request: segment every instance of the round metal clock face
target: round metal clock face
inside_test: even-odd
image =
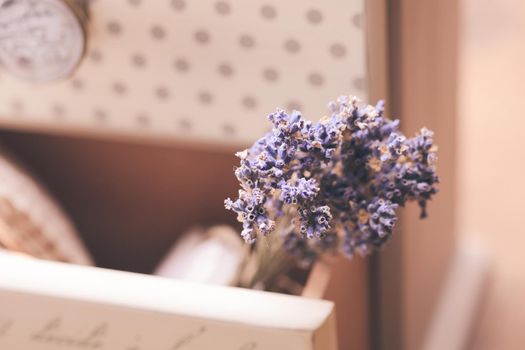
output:
[[[58,79],[68,76],[76,67],[82,58],[85,46],[85,33],[81,21],[70,6],[63,0],[0,0],[0,60],[4,68],[14,75],[29,81],[42,82]]]

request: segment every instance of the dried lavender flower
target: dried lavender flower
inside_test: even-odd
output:
[[[426,204],[437,192],[436,185],[438,181],[435,166],[437,148],[433,145],[432,132],[425,128],[413,138],[406,138],[399,129],[399,120],[391,120],[384,117],[384,104],[381,100],[376,106],[359,106],[356,97],[343,96],[328,104],[329,114],[316,123],[303,119],[298,110],[289,114],[279,109],[267,117],[273,125],[270,132],[254,143],[251,148],[237,154],[241,164],[234,172],[241,185],[238,200],[225,200],[225,207],[237,213],[239,221],[243,224],[242,237],[249,243],[255,243],[259,237],[270,235],[280,220],[288,220],[294,227],[282,236],[283,248],[305,265],[314,261],[319,254],[341,252],[350,257],[357,253],[366,254],[374,248],[382,246],[390,238],[397,219],[396,209],[409,201],[416,201],[421,208],[421,216],[426,217]]]

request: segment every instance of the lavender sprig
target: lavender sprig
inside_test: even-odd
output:
[[[421,209],[421,216],[426,217],[426,204],[437,192],[438,177],[435,172],[436,148],[433,144],[432,132],[424,128],[414,138],[406,138],[399,129],[399,120],[390,120],[384,117],[384,103],[380,102],[375,106],[359,106],[356,97],[343,96],[328,105],[329,114],[316,123],[303,119],[298,110],[289,114],[279,109],[267,117],[273,125],[270,132],[254,143],[251,148],[237,154],[241,164],[234,172],[241,186],[237,200],[226,199],[224,207],[237,213],[238,219],[243,225],[242,236],[247,243],[255,243],[259,237],[270,235],[276,226],[276,221],[287,215],[295,228],[282,237],[284,249],[301,262],[307,265],[315,260],[320,254],[341,252],[350,257],[356,253],[367,254],[374,248],[382,246],[390,238],[397,219],[396,209],[409,201],[416,201]]]

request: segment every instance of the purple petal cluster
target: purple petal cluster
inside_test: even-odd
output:
[[[243,223],[243,228],[241,235],[247,243],[254,243],[256,239],[256,234],[259,232],[265,235],[269,234],[273,229],[275,225],[274,221],[270,219],[264,206],[265,202],[265,198],[263,194],[259,189],[256,188],[251,191],[239,190],[239,199],[234,202],[229,199],[225,200],[225,207],[238,213],[238,220]],[[257,231],[253,230],[257,227]]]
[[[421,208],[421,217],[426,216],[426,204],[437,192],[438,177],[435,172],[436,148],[433,144],[432,132],[424,128],[414,138],[406,138],[399,129],[399,120],[390,120],[384,116],[384,103],[380,102],[375,106],[360,106],[355,98],[343,96],[328,104],[328,114],[316,123],[304,119],[297,110],[289,114],[279,109],[267,117],[273,125],[271,131],[256,142],[251,148],[237,154],[241,163],[234,172],[241,186],[237,200],[226,199],[225,204],[226,208],[238,213],[238,219],[243,225],[242,237],[249,243],[254,243],[258,237],[270,234],[282,219],[292,223],[294,227],[283,239],[283,247],[302,262],[312,262],[320,253],[341,251],[349,257],[357,253],[365,254],[385,243],[390,238],[397,219],[396,209],[409,201],[417,202]]]

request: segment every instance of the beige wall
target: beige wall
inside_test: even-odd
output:
[[[511,238],[509,230],[516,234],[525,232],[522,222],[525,216],[525,130],[525,3],[519,0],[483,1],[485,3],[508,4],[502,8],[495,6],[481,10],[477,0],[465,0],[464,13],[464,39],[461,53],[459,115],[459,198],[460,226],[462,232],[484,234],[489,240],[498,234],[502,243],[506,243],[501,237]]]
[[[522,348],[525,337],[522,331],[525,320],[525,307],[522,299],[525,294],[525,182],[525,114],[524,110],[525,94],[525,3],[521,0],[462,0],[463,22],[463,41],[461,47],[459,99],[458,168],[458,229],[461,234],[472,234],[480,236],[492,253],[492,270],[485,303],[481,311],[481,320],[472,345],[472,349],[515,349]]]

